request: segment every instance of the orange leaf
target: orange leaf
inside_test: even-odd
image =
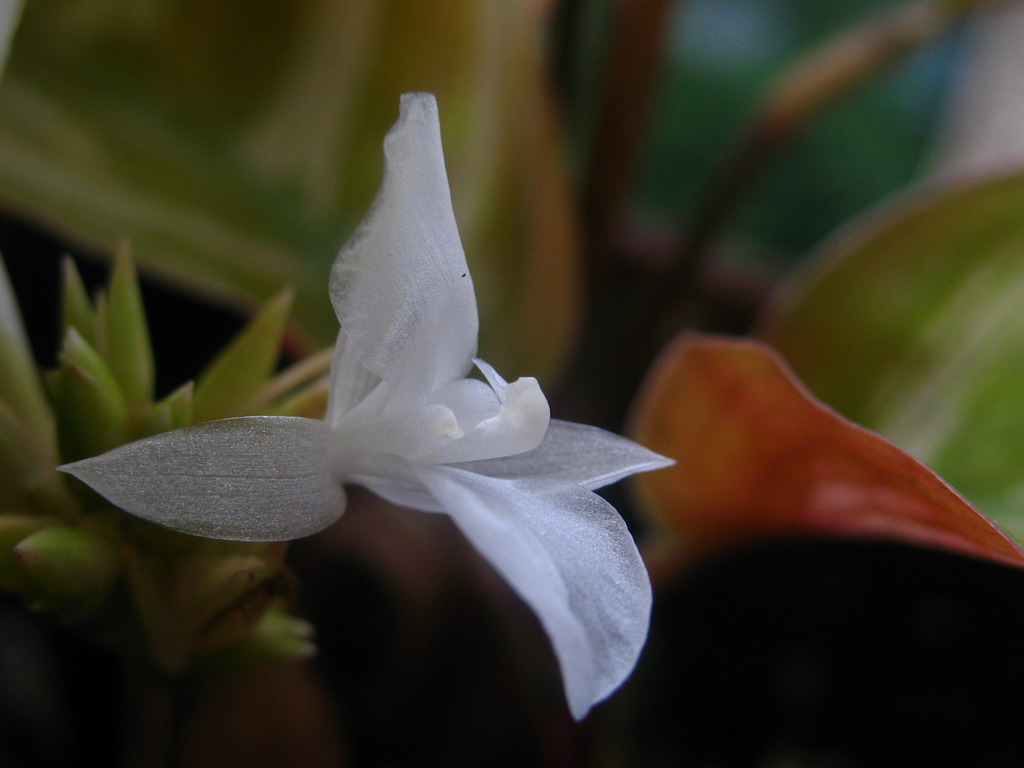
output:
[[[662,530],[680,545],[685,556],[696,558],[767,537],[806,535],[836,535],[892,539],[1023,566],[1024,551],[926,466],[879,436],[847,420],[813,398],[770,347],[753,341],[685,334],[672,343],[654,367],[639,396],[632,437],[653,450],[678,460],[676,466],[635,479]]]

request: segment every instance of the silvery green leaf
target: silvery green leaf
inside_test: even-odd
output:
[[[346,499],[340,482],[329,469],[328,430],[322,421],[291,417],[254,416],[216,421],[167,432],[119,447],[103,455],[59,467],[96,490],[113,504],[138,517],[181,532],[210,538],[246,541],[279,541],[311,535],[342,516]]]
[[[552,643],[561,668],[571,713],[580,720],[594,704],[609,696],[631,672],[647,636],[652,596],[646,570],[631,536],[621,517],[606,501],[581,487],[540,481],[489,478],[453,467],[418,467],[415,472],[470,541],[536,613]]]

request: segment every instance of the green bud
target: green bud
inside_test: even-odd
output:
[[[62,526],[44,528],[30,535],[14,547],[15,555],[30,578],[33,585],[44,597],[69,598],[92,596],[103,592],[110,586],[120,569],[120,559],[116,543],[95,528],[83,526]]]
[[[29,589],[31,585],[29,577],[15,551],[16,545],[33,534],[53,524],[54,520],[39,516],[16,513],[0,514],[0,589],[15,592],[23,593]]]
[[[247,636],[236,642],[211,651],[203,656],[201,661],[204,668],[215,673],[223,674],[253,666],[305,660],[317,655],[317,647],[313,640],[314,629],[311,623],[288,614],[285,604],[278,602],[269,608]]]
[[[310,622],[291,615],[282,607],[275,607],[266,612],[263,618],[257,625],[248,641],[250,653],[261,653],[268,662],[305,659],[316,655],[317,647],[313,641],[314,627]]]
[[[200,557],[189,563],[183,570],[177,585],[178,602],[186,619],[194,626],[197,632],[212,630],[214,625],[226,619],[233,625],[239,619],[248,626],[259,616],[246,609],[251,608],[249,597],[266,591],[266,581],[279,572],[281,566],[254,555],[225,555],[217,557]],[[245,609],[245,615],[234,617],[230,616],[236,609]]]

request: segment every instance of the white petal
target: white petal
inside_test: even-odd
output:
[[[348,477],[346,481],[362,485],[383,498],[399,506],[426,512],[442,512],[443,507],[419,478],[413,463],[394,456],[381,456],[376,459],[371,473],[358,473]]]
[[[337,427],[345,417],[352,413],[380,383],[381,379],[371,372],[361,363],[358,351],[347,341],[345,331],[341,330],[338,335],[332,359],[330,374],[330,387],[326,421],[333,427]]]
[[[361,365],[380,378],[403,386],[400,397],[428,393],[467,373],[476,347],[478,322],[476,302],[453,212],[444,163],[436,103],[430,94],[405,94],[401,101],[401,116],[384,141],[385,165],[381,188],[367,216],[337,257],[331,274],[330,293],[339,321]]]
[[[486,383],[477,379],[458,379],[430,394],[430,402],[444,405],[452,410],[463,430],[470,430],[482,421],[498,414],[501,409],[501,402],[493,389]]]
[[[433,463],[449,463],[496,458],[530,451],[539,445],[546,434],[550,418],[549,405],[535,378],[523,377],[508,385],[503,392],[503,401],[495,414],[478,422],[459,439],[455,440],[431,453],[423,455],[419,461]]]
[[[100,456],[60,467],[129,513],[174,530],[210,538],[250,541],[286,540],[315,533],[339,518],[345,507],[344,491],[328,467],[328,428],[322,421],[292,417],[259,416],[219,420],[164,433],[117,448]]]
[[[501,402],[504,402],[509,384],[496,370],[495,368],[485,361],[479,358],[475,358],[473,362],[485,377],[493,390],[496,394]]]
[[[429,404],[418,409],[392,417],[372,419],[356,424],[347,424],[341,429],[333,430],[330,439],[331,463],[335,475],[346,480],[361,469],[372,468],[380,455],[392,455],[415,461],[429,455],[461,438],[463,433],[453,412],[443,405]]]
[[[494,477],[509,478],[545,478],[578,484],[590,489],[600,488],[632,474],[670,466],[674,461],[653,452],[630,440],[595,427],[552,419],[543,442],[533,450],[508,457],[462,463],[460,468]]]
[[[570,709],[577,719],[616,689],[632,671],[647,635],[651,604],[650,581],[630,534],[618,513],[604,500],[581,487],[489,478],[452,467],[417,467],[416,473],[471,542],[483,554],[536,613],[552,643],[561,668]]]

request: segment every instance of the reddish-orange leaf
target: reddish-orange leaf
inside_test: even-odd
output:
[[[770,347],[753,341],[685,334],[672,343],[655,366],[640,394],[634,420],[633,437],[649,448],[677,460],[673,467],[638,477],[636,483],[663,530],[680,545],[687,556],[700,557],[758,539],[784,535],[839,535],[893,539],[1024,566],[1024,551],[923,464],[879,436],[848,421],[812,397]]]

